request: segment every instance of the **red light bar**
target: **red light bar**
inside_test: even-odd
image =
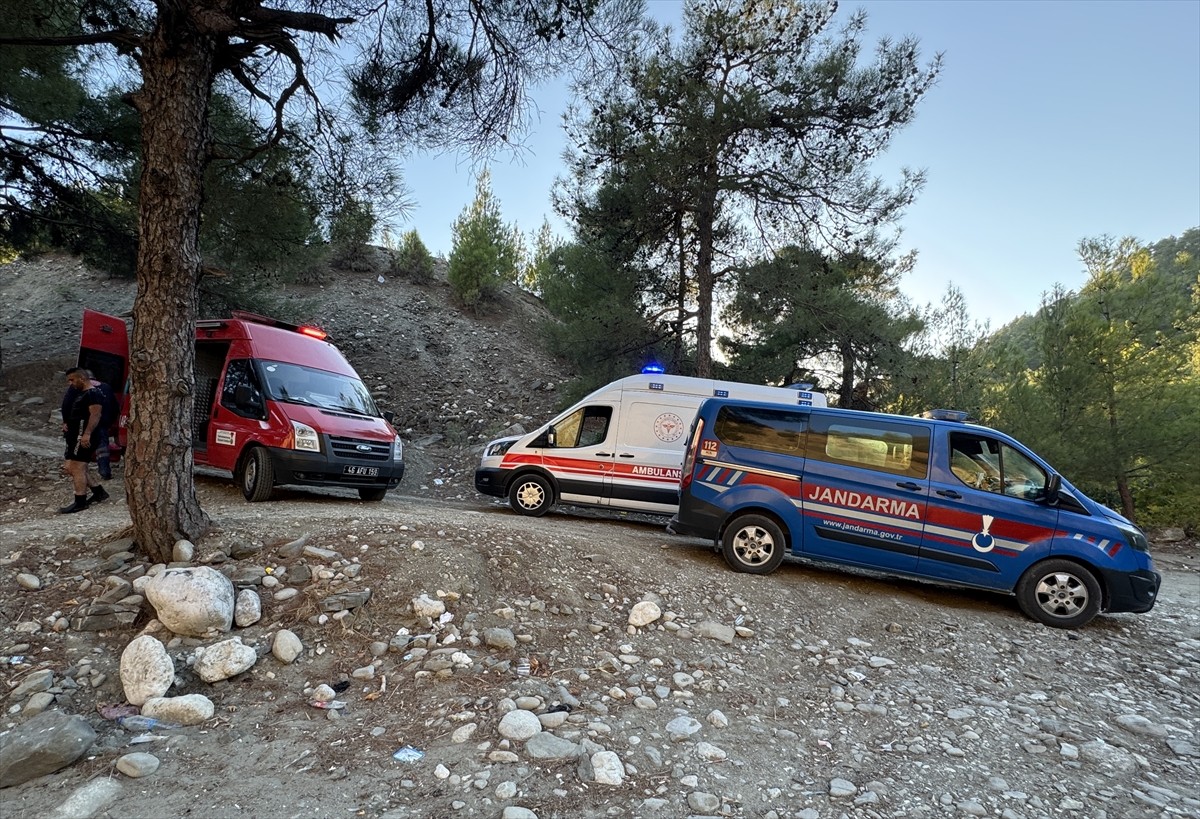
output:
[[[301,333],[319,340],[325,340],[327,336],[327,333],[319,328],[311,326],[300,326],[296,329]]]

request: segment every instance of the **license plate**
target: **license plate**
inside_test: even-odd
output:
[[[379,472],[379,467],[370,467],[349,465],[344,467],[343,474],[350,475],[372,477],[378,476]]]

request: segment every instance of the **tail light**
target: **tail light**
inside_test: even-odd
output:
[[[681,492],[688,488],[692,480],[696,457],[696,453],[701,439],[704,422],[702,418],[697,418],[693,427],[692,435],[685,453],[681,478]]]

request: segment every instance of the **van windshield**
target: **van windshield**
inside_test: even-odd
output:
[[[366,386],[358,379],[348,376],[288,363],[260,360],[259,364],[263,374],[268,398],[275,400],[318,407],[322,409],[347,412],[379,418],[379,412]]]

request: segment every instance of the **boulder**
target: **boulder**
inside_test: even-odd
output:
[[[57,771],[76,761],[91,747],[97,734],[82,716],[66,714],[60,711],[48,711],[38,715],[0,737],[0,788],[11,787]]]
[[[155,609],[159,620],[171,631],[182,636],[203,637],[230,631],[232,626],[235,603],[234,586],[229,579],[213,568],[206,566],[172,569],[166,569],[146,585],[146,596]]]
[[[174,682],[175,671],[174,664],[161,641],[152,636],[143,635],[130,642],[121,655],[120,676],[126,698],[131,704],[140,706],[151,698],[162,697]]]

